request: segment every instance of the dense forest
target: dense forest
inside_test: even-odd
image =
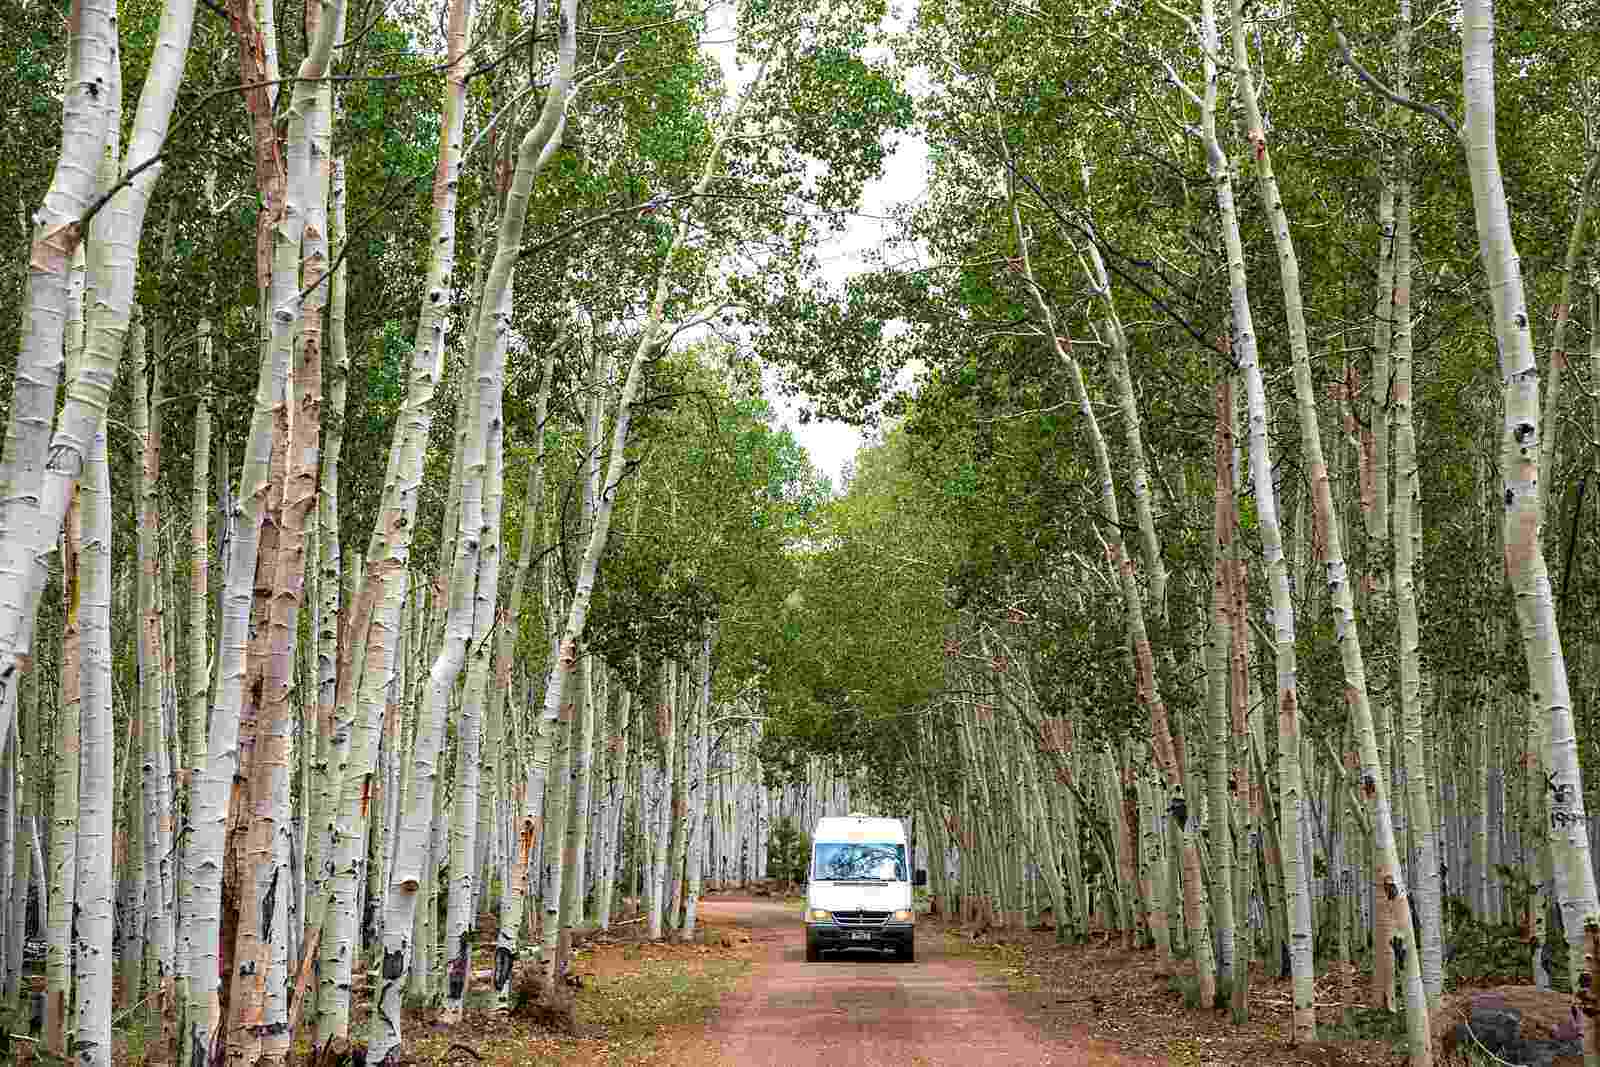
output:
[[[706,891],[804,871],[802,830],[818,817],[866,809],[908,821],[931,912],[1019,930],[1047,913],[1063,942],[1106,932],[1194,977],[1200,1002],[1247,1018],[1251,969],[1293,978],[1292,1045],[1316,1040],[1317,977],[1404,1021],[1411,1064],[1434,1063],[1430,1024],[1472,938],[1486,939],[1526,984],[1569,992],[1588,1064],[1600,1064],[1600,903],[1587,802],[1600,754],[1600,420],[1599,11],[1591,0],[1225,0],[922,0],[910,9],[828,0],[435,0],[10,0],[0,12],[0,174],[16,222],[0,231],[0,399],[7,417],[0,471],[0,1020],[30,1054],[108,1067],[138,1025],[144,1064],[401,1063],[419,1011],[450,1025],[472,1004],[569,1016],[572,936],[636,917],[649,939],[692,939]],[[866,259],[841,274],[829,250],[863,224],[863,192],[906,145],[925,153],[924,187],[902,191]],[[819,472],[780,410],[866,433],[842,478]]]

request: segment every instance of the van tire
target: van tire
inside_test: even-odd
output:
[[[821,951],[815,939],[807,936],[805,950],[805,956],[806,962],[811,963],[821,962]]]
[[[908,941],[905,945],[900,947],[897,951],[897,958],[900,962],[904,962],[908,963],[915,962],[915,948],[914,941]]]

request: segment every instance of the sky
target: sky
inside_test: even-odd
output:
[[[868,267],[866,255],[881,242],[889,224],[883,221],[898,205],[921,198],[926,189],[928,147],[919,134],[898,138],[885,162],[883,176],[865,186],[858,216],[854,217],[843,232],[823,246],[820,254],[826,280],[836,283]],[[842,471],[864,439],[861,430],[847,424],[829,421],[813,421],[802,425],[797,416],[798,406],[780,394],[769,379],[767,383],[767,398],[810,456],[813,466],[829,478],[836,489],[842,485]],[[732,9],[725,5],[714,9],[710,22],[706,50],[716,56],[729,83],[742,85],[751,75],[751,70],[739,71],[734,64]],[[885,26],[893,30],[905,22],[893,12]]]

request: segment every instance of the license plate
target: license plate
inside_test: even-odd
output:
[[[871,941],[873,937],[872,932],[862,931],[853,931],[850,935],[851,940],[858,941]]]

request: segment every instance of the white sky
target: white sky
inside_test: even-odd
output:
[[[822,246],[823,277],[834,283],[867,268],[866,254],[879,245],[890,225],[882,220],[898,205],[920,198],[926,190],[928,153],[926,142],[918,135],[898,137],[885,164],[883,177],[866,185],[858,215],[841,235]],[[775,390],[768,381],[768,399],[808,453],[814,466],[831,479],[836,489],[840,486],[842,468],[852,458],[863,439],[857,427],[837,422],[815,421],[802,425],[796,416],[798,408]],[[710,20],[707,50],[718,58],[729,85],[742,85],[753,72],[735,68],[731,8],[722,5],[714,10]],[[891,13],[885,28],[897,28],[905,23],[896,11]]]

